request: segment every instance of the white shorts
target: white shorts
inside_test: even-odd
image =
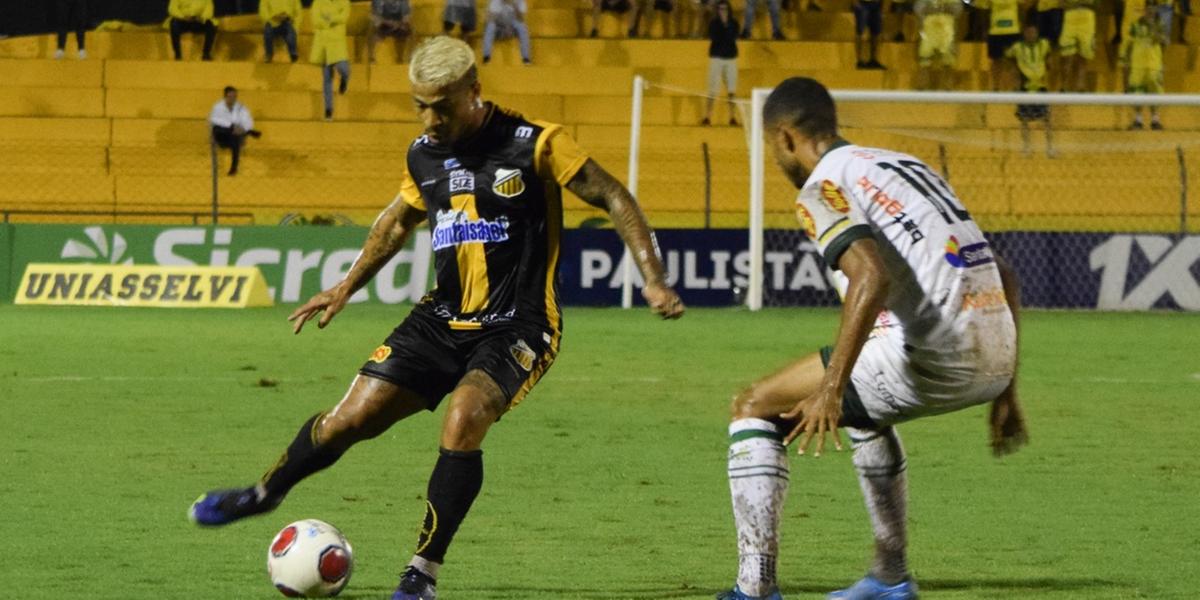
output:
[[[738,75],[737,68],[736,59],[728,59],[714,58],[710,57],[708,76],[708,92],[710,96],[716,96],[720,93],[721,82],[724,78],[726,89],[728,94],[735,94],[737,87],[737,79]]]
[[[872,424],[882,427],[917,418],[949,412],[994,400],[1011,382],[1016,363],[1016,330],[1010,318],[989,319],[976,328],[972,337],[982,341],[961,346],[955,351],[916,348],[906,342],[903,328],[892,318],[893,325],[876,329],[865,344],[850,374],[854,392],[848,391],[844,407],[846,425],[856,427]],[[862,412],[869,418],[869,423],[862,422]]]

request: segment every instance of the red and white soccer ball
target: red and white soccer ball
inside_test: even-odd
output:
[[[351,545],[337,528],[320,520],[308,519],[287,525],[274,538],[268,550],[267,562],[268,572],[274,586],[286,596],[315,598],[335,596],[348,584],[353,570],[353,555]]]

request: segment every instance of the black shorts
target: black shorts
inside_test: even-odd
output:
[[[859,0],[853,7],[856,34],[860,35],[865,31],[869,30],[872,35],[879,35],[882,30],[881,0]]]
[[[865,408],[857,390],[852,382],[848,382],[843,396],[842,407],[842,415],[839,421],[839,426],[863,429],[878,429],[879,427],[871,418]],[[823,366],[827,368],[833,351],[833,346],[820,347],[819,353]]]
[[[1020,34],[1009,34],[995,35],[989,34],[987,38],[987,47],[988,57],[993,60],[997,60],[1003,57],[1006,50],[1021,39]]]
[[[1047,120],[1049,116],[1049,106],[1044,104],[1022,104],[1017,106],[1015,114],[1019,120],[1024,121]],[[1047,93],[1047,88],[1042,88],[1033,93]],[[1024,80],[1022,86],[1024,88]]]
[[[478,369],[490,376],[499,386],[511,407],[517,405],[551,365],[557,353],[557,340],[554,333],[533,325],[511,322],[492,325],[479,329],[452,330],[447,321],[426,314],[417,306],[376,350],[360,370],[361,374],[391,382],[423,396],[427,400],[427,410],[435,410],[443,398],[452,391],[467,372]]]
[[[1036,20],[1039,36],[1050,41],[1052,46],[1056,46],[1061,35],[1063,24],[1063,10],[1062,8],[1036,12]]]

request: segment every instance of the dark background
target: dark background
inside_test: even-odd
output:
[[[0,0],[0,36],[11,36],[54,32],[54,15],[56,0]],[[88,19],[90,27],[107,20],[120,20],[143,24],[161,23],[166,18],[168,0],[87,0]],[[257,12],[258,0],[214,0],[216,16]],[[306,8],[311,5],[311,0],[301,0]]]

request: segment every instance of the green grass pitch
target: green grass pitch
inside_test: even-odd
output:
[[[345,598],[387,598],[413,547],[427,478],[435,458],[441,414],[415,416],[298,487],[276,513],[218,530],[200,530],[186,522],[186,507],[204,489],[250,483],[272,463],[307,416],[338,401],[357,368],[408,309],[352,306],[327,329],[291,336],[283,308],[239,312],[2,307],[0,317],[0,534],[6,545],[0,599],[275,599],[265,573],[266,546],[280,526],[301,518],[321,518],[342,528],[354,545],[358,565]],[[828,310],[693,310],[680,322],[660,322],[645,312],[568,308],[562,354],[541,384],[493,429],[485,445],[486,485],[442,569],[440,593],[449,600],[560,599],[703,599],[732,583],[736,556],[725,472],[727,402],[740,386],[833,339],[838,313]],[[901,426],[910,462],[911,564],[927,599],[1196,598],[1200,555],[1200,315],[1030,312],[1023,323],[1022,387],[1033,443],[1013,457],[996,461],[986,449],[985,409],[977,408]],[[783,537],[781,584],[787,598],[815,598],[862,575],[871,549],[870,530],[847,452],[794,459]]]

